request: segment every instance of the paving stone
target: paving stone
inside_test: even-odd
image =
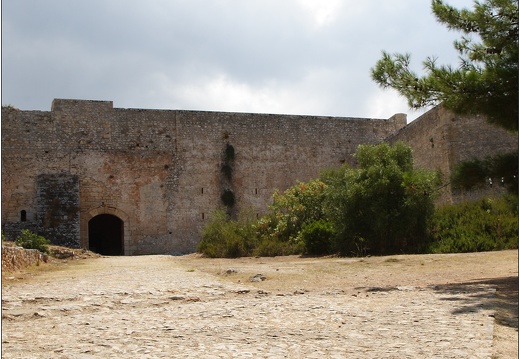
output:
[[[297,295],[258,295],[258,290],[243,284],[236,284],[202,273],[186,273],[185,269],[172,263],[171,257],[159,257],[146,265],[132,267],[132,276],[128,279],[128,270],[107,267],[104,274],[97,271],[85,272],[81,283],[61,277],[44,284],[34,281],[6,286],[3,290],[6,320],[2,320],[2,358],[9,358],[202,358],[402,358],[490,358],[492,354],[494,312],[484,307],[468,307],[468,298],[493,294],[487,287],[483,286],[447,294],[431,288],[408,287],[371,295],[354,297],[339,290],[322,292],[304,291]],[[133,260],[122,258],[119,263]]]

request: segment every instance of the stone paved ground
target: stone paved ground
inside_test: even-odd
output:
[[[56,270],[41,272],[28,280],[18,281],[9,278],[2,283],[2,358],[348,358],[492,358],[493,352],[494,309],[489,304],[495,296],[495,287],[485,284],[466,284],[462,286],[394,286],[278,291],[262,290],[260,284],[231,281],[226,277],[213,275],[189,267],[182,259],[168,256],[140,256],[91,259]]]

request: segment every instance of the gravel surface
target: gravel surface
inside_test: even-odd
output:
[[[65,262],[51,268],[38,268],[22,274],[5,275],[2,285],[2,358],[480,358],[507,357],[518,350],[518,343],[513,335],[518,332],[518,251],[504,251],[498,258],[502,261],[490,269],[490,263],[496,263],[496,254],[476,254],[465,256],[401,256],[360,259],[336,258],[308,259],[293,257],[228,260],[208,260],[195,255],[182,257],[154,256],[92,258]],[[516,309],[509,307],[511,298],[500,307],[498,299],[504,284],[516,285]],[[497,342],[496,325],[507,328],[502,341]],[[459,262],[468,268],[467,273],[457,268]],[[443,273],[455,272],[453,279]],[[497,316],[502,316],[502,322],[497,323]]]

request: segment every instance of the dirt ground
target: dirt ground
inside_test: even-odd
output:
[[[247,283],[249,276],[260,273],[271,279],[256,286],[278,293],[294,291],[300,288],[311,291],[322,290],[333,290],[340,288],[354,295],[363,290],[403,287],[433,287],[443,290],[456,290],[468,285],[483,284],[496,288],[496,296],[490,304],[496,312],[493,343],[496,358],[518,358],[518,286],[518,251],[502,251],[479,253],[432,255],[412,255],[347,259],[341,258],[303,258],[295,256],[267,258],[217,259],[206,259],[197,254],[181,257],[186,264],[204,272],[216,274],[223,273],[224,268],[229,269],[240,268],[239,273],[231,275],[229,279]]]
[[[518,358],[518,251],[510,251],[438,255],[412,255],[360,258],[303,258],[295,256],[268,258],[208,259],[196,254],[178,257],[164,256],[112,257],[83,256],[79,259],[64,259],[16,273],[2,273],[2,358],[156,358],[160,357],[205,358],[253,357],[286,358],[336,358],[348,357],[371,358],[455,358],[462,357]]]

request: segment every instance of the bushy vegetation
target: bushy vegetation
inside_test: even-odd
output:
[[[429,247],[429,253],[443,253],[488,251],[518,248],[518,197],[510,195],[497,199],[486,198],[473,202],[466,202],[455,205],[445,206],[436,210],[431,227],[432,242]]]
[[[291,255],[304,253],[304,246],[302,242],[290,241],[284,241],[280,239],[266,238],[260,239],[258,247],[254,249],[253,254],[255,256],[260,256],[269,257]]]
[[[470,190],[474,188],[482,187],[492,185],[505,187],[509,193],[518,195],[518,168],[519,161],[518,152],[502,154],[481,160],[477,159],[469,161],[464,161],[457,165],[453,173],[451,180],[453,187],[457,189]]]
[[[323,219],[306,224],[301,231],[301,237],[305,246],[305,253],[312,255],[324,255],[332,253],[333,250],[332,245],[335,235],[334,224]]]
[[[41,252],[45,253],[49,253],[48,245],[49,245],[51,241],[42,236],[36,234],[27,229],[23,229],[20,235],[16,238],[15,243],[20,246],[26,249],[35,249]]]
[[[359,146],[356,157],[359,164],[357,168],[344,167],[324,172],[321,177],[305,183],[301,182],[281,193],[277,191],[273,194],[273,201],[267,214],[259,220],[233,221],[222,211],[217,211],[204,230],[198,250],[210,257],[235,257],[248,255],[271,256],[308,253],[315,255],[333,253],[352,255],[401,253],[414,251],[425,242],[429,220],[433,212],[432,189],[438,184],[436,172],[414,169],[411,149],[400,142],[392,146],[385,144],[374,146]]]
[[[214,258],[221,257],[231,258],[252,255],[253,249],[257,247],[256,232],[253,226],[254,220],[250,211],[245,211],[240,213],[237,221],[231,220],[225,210],[218,208],[212,215],[209,222],[202,231],[202,239],[197,246],[197,251],[205,254],[206,256]]]
[[[366,145],[359,146],[356,155],[358,168],[345,167],[341,170],[327,173],[325,182],[328,186],[325,207],[328,217],[334,225],[336,234],[332,248],[343,255],[386,254],[411,252],[416,251],[426,237],[429,222],[434,210],[434,206],[432,193],[439,183],[438,174],[432,171],[414,169],[411,148],[401,143],[397,143],[393,146],[383,143],[376,146]]]
[[[273,201],[269,208],[268,214],[263,217],[254,225],[259,239],[259,246],[255,251],[255,255],[264,256],[274,256],[281,255],[302,254],[306,251],[305,244],[301,235],[302,229],[305,225],[324,218],[323,208],[322,205],[326,186],[319,178],[306,183],[300,182],[282,193],[276,190],[273,196]]]
[[[294,186],[281,193],[277,191],[273,194],[273,201],[269,208],[269,213],[258,221],[256,226],[259,236],[264,243],[269,243],[280,242],[285,243],[297,251],[302,251],[302,239],[300,234],[304,225],[320,219],[324,218],[323,206],[323,202],[326,186],[321,180],[317,179],[305,183],[299,182]]]
[[[411,148],[400,142],[390,146],[384,143],[376,146],[368,145],[359,146],[355,156],[358,163],[356,168],[345,166],[323,172],[319,179],[298,183],[282,193],[275,191],[273,201],[264,217],[256,220],[250,210],[240,214],[238,220],[232,220],[224,210],[217,210],[203,231],[197,250],[211,257],[272,256],[299,254],[321,255],[332,254],[362,256],[369,254],[381,255],[400,253],[436,253],[482,251],[518,248],[518,197],[513,193],[501,199],[488,199],[434,208],[434,194],[440,183],[438,172],[414,168]]]

